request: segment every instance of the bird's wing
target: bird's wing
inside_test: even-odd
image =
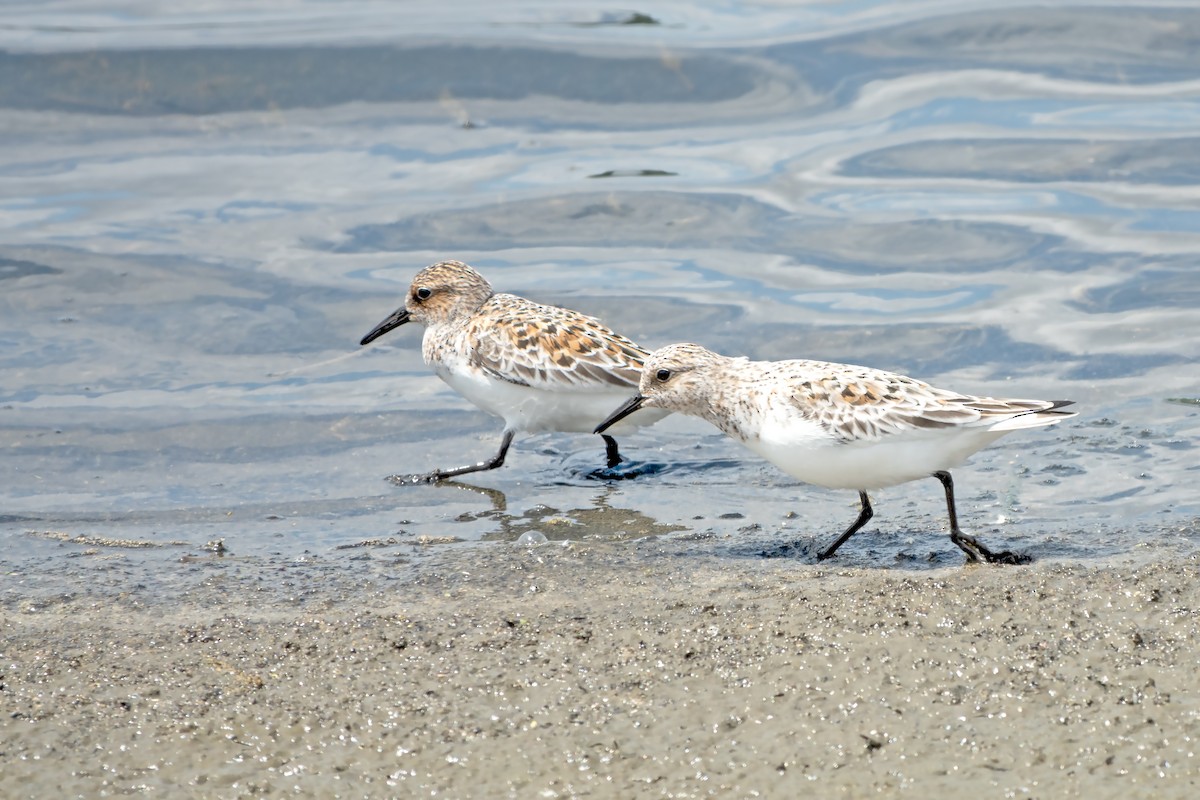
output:
[[[498,294],[489,299],[472,323],[472,364],[493,376],[515,384],[560,391],[586,391],[618,388],[636,390],[646,352],[596,319],[571,310],[538,304],[513,295]]]
[[[870,368],[815,362],[790,362],[797,365],[789,382],[792,387],[790,402],[810,419],[836,434],[843,441],[877,440],[915,429],[935,430],[966,426],[992,427],[1021,416],[1048,412],[1060,416],[1072,416],[1070,412],[1054,411],[1063,403],[1037,400],[996,399],[966,395],[936,388],[913,378]],[[1034,424],[1047,424],[1055,419],[1047,418]]]

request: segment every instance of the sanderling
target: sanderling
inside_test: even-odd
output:
[[[1013,400],[970,396],[937,388],[908,377],[871,368],[807,360],[759,362],[719,355],[694,344],[675,344],[657,350],[646,359],[637,395],[627,401],[594,430],[599,433],[638,409],[655,408],[701,417],[797,479],[823,487],[859,490],[861,508],[858,518],[829,546],[817,554],[819,561],[828,558],[873,516],[867,492],[924,477],[936,477],[944,486],[952,540],[972,562],[1026,563],[1030,557],[1007,551],[996,553],[959,529],[950,470],[1008,431],[1048,425],[1076,415],[1060,409],[1072,401]]]
[[[516,432],[591,432],[599,419],[637,387],[646,351],[593,318],[571,310],[539,304],[511,294],[496,294],[489,282],[470,266],[457,261],[444,261],[424,268],[414,277],[403,305],[370,331],[360,342],[363,346],[410,320],[425,325],[422,347],[425,363],[432,365],[440,378],[478,407],[506,421],[499,451],[493,458],[471,465],[394,479],[407,482],[427,482],[500,467]],[[654,423],[670,412],[649,410],[629,420],[631,428]],[[605,434],[607,467],[615,467],[621,460],[616,440]]]

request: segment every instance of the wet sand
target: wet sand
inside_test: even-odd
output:
[[[0,682],[0,794],[7,798],[158,794],[225,798],[297,794],[331,797],[859,797],[910,788],[928,797],[973,790],[983,797],[1142,796],[1193,798],[1200,789],[1200,591],[1196,557],[1112,566],[1041,563],[1019,568],[851,569],[778,560],[717,558],[683,537],[615,543],[445,546],[389,583],[371,575],[354,587],[340,584],[287,594],[247,569],[234,578],[200,582],[169,609],[146,603],[134,592],[110,599],[87,595],[17,604],[5,613]]]

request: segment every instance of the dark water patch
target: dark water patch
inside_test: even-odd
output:
[[[313,244],[339,253],[404,252],[416,249],[438,250],[451,241],[459,248],[484,250],[517,247],[627,247],[640,246],[673,249],[728,248],[749,252],[783,254],[839,272],[874,274],[919,269],[924,272],[978,271],[1035,260],[1041,254],[1061,244],[1061,239],[1011,225],[948,220],[917,219],[898,223],[865,224],[858,220],[807,221],[779,208],[742,195],[653,191],[580,193],[416,214],[392,223],[365,225],[350,229],[339,243]]]
[[[599,193],[584,192],[416,214],[392,223],[365,225],[347,230],[345,240],[325,247],[333,251],[353,253],[441,248],[449,241],[459,248],[484,250],[518,246],[669,246],[674,243],[698,248],[722,241],[752,248],[767,227],[778,224],[786,215],[782,210],[736,194],[700,194],[653,191],[638,192],[620,191]]]
[[[641,169],[637,170],[609,170],[599,173],[586,176],[595,179],[599,178],[630,177],[673,177],[678,175],[678,173],[657,169]]]
[[[1180,186],[1200,183],[1200,137],[1180,137],[1129,141],[1042,139],[962,139],[912,143],[884,148],[856,156],[843,163],[840,173],[856,177],[920,178],[935,177],[966,178],[1034,183],[1067,181],[1128,183]]]
[[[1174,270],[1144,268],[1119,283],[1087,290],[1081,298],[1068,300],[1065,304],[1082,311],[1095,314],[1118,313],[1140,309],[1171,308],[1200,309],[1200,280],[1195,265],[1189,264]]]
[[[105,310],[110,314],[120,316],[131,329],[159,341],[170,341],[203,354],[233,356],[268,353],[301,354],[319,350],[338,338],[336,333],[319,313],[313,313],[327,294],[324,289],[314,292],[282,281],[272,286],[269,294],[258,297],[237,297],[241,292],[231,287],[230,294],[212,296],[198,295],[161,303],[153,307],[114,304]],[[226,332],[231,328],[242,332],[233,338]],[[195,312],[198,306],[206,309],[202,315]]]
[[[953,324],[899,323],[883,325],[800,326],[784,324],[761,325],[764,335],[756,339],[750,354],[753,358],[767,360],[802,358],[863,365],[903,373],[919,378],[959,369],[965,365],[987,365],[990,369],[989,380],[1000,380],[1020,374],[1045,372],[1047,364],[1068,364],[1078,358],[1049,342],[1030,342],[1014,339],[1009,331],[1002,327]],[[948,387],[970,392],[972,387]]]
[[[138,371],[105,386],[110,390],[133,382],[142,389],[156,382],[150,364],[158,365],[198,353],[222,356],[257,354],[293,355],[323,350],[335,342],[344,341],[349,352],[355,340],[330,317],[352,303],[359,310],[366,295],[332,286],[316,286],[228,264],[204,262],[179,256],[128,254],[112,257],[71,248],[36,248],[38,261],[54,279],[37,289],[42,295],[29,295],[30,302],[44,302],[53,294],[57,309],[70,309],[69,320],[78,323],[52,339],[17,330],[17,347],[8,349],[0,358],[6,366],[45,365],[80,356],[82,347],[93,351],[95,363],[129,359],[131,342],[143,352]],[[111,358],[99,352],[119,349]],[[159,360],[149,360],[150,352],[158,352]],[[105,385],[98,378],[93,385]]]
[[[1029,72],[1054,78],[1122,85],[1194,80],[1196,52],[1200,52],[1200,12],[1193,8],[1049,8],[1029,6],[1008,10],[985,10],[936,16],[894,26],[816,40],[786,43],[766,48],[766,56],[797,69],[819,92],[832,94],[845,103],[868,81],[899,77],[925,72],[982,69]]]
[[[573,23],[579,27],[593,27],[639,25],[655,26],[663,24],[653,16],[640,12],[620,13],[607,12],[600,15],[599,19],[593,21]]]
[[[146,49],[56,53],[0,53],[0,107],[28,110],[57,110],[118,115],[204,114],[328,107],[352,102],[401,103],[437,101],[442,98],[519,100],[535,95],[593,103],[712,103],[741,97],[754,89],[759,77],[746,63],[706,52],[670,59],[647,55],[612,58],[532,47],[444,44],[433,46],[398,46]]]
[[[1194,364],[1195,360],[1182,354],[1162,353],[1131,354],[1119,353],[1093,353],[1082,356],[1075,365],[1062,373],[1062,377],[1068,380],[1087,380],[1127,378],[1137,376],[1158,368],[1175,364]]]
[[[789,237],[781,245],[782,251],[800,260],[807,260],[832,270],[866,275],[909,271],[957,273],[986,271],[1029,262],[1061,241],[1056,237],[1040,234],[1026,228],[998,223],[981,223],[958,220],[917,219],[896,223],[864,224],[859,220],[842,220]]]
[[[932,18],[882,31],[878,37],[865,37],[866,43],[895,56],[927,59],[931,53],[961,69],[973,64],[999,64],[1037,71],[1055,76],[1126,84],[1176,79],[1183,74],[1194,75],[1195,55],[1200,48],[1200,12],[1193,8],[1145,8],[1141,9],[1086,7],[1067,9],[1024,7],[1019,12],[994,10]]]
[[[286,414],[274,409],[260,413],[240,413],[233,417],[165,422],[145,414],[141,423],[135,417],[116,422],[111,414],[81,414],[70,420],[61,420],[53,431],[40,426],[9,425],[0,430],[0,442],[27,461],[55,459],[117,474],[123,469],[157,464],[176,467],[188,464],[233,464],[280,463],[299,457],[332,457],[383,442],[395,446],[395,458],[380,466],[380,475],[416,461],[413,444],[429,436],[429,412],[399,411],[359,414],[314,413]],[[500,426],[464,404],[464,409],[442,409],[437,412],[436,424],[459,435]]]
[[[0,257],[0,280],[17,279],[34,275],[49,275],[61,273],[61,269],[30,261]]]

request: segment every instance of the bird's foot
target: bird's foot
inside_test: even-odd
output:
[[[989,551],[984,553],[985,560],[989,563],[1008,565],[1020,565],[1032,563],[1033,559],[1030,555],[1007,550],[996,553]]]
[[[436,470],[430,473],[400,475],[402,474],[396,474],[388,476],[385,480],[399,486],[408,485],[435,484],[443,480],[446,476]]]
[[[998,552],[992,551],[975,538],[956,530],[951,535],[952,541],[965,553],[968,563],[975,563],[982,562],[1007,565],[1019,565],[1031,563],[1034,559],[1026,554],[1007,550]]]

